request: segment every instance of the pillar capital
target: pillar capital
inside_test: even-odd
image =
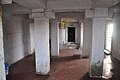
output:
[[[29,15],[30,18],[45,18],[54,19],[55,17],[55,13],[51,11],[46,11],[43,9],[33,9],[31,13]]]

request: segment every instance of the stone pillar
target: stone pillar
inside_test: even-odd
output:
[[[51,55],[54,56],[59,56],[59,25],[57,19],[53,19],[49,22],[51,22]]]
[[[34,29],[35,33],[34,31],[35,35],[35,52],[36,66],[36,73],[39,74],[44,75],[48,74],[48,73],[50,69],[50,60],[49,45],[49,19],[47,18],[34,18]]]
[[[34,39],[35,43],[35,52],[36,68],[36,73],[42,75],[47,75],[50,70],[50,57],[49,42],[49,19],[51,18],[55,18],[55,14],[52,12],[47,11],[47,12],[43,10],[45,9],[33,9],[31,14],[28,16],[33,19],[34,19],[34,29],[35,41]]]
[[[100,77],[101,79],[103,71],[103,66],[104,52],[104,40],[105,36],[104,38],[105,34],[105,28],[106,24],[105,26],[106,22],[106,19],[104,18],[93,18],[93,22],[92,35],[92,52],[91,56],[90,69],[90,76],[93,77]]]
[[[0,80],[6,80],[5,72],[4,59],[4,55],[3,42],[3,29],[2,20],[2,16],[1,3],[0,6]]]
[[[89,16],[88,17],[92,17],[93,18],[92,31],[92,47],[90,59],[90,76],[93,77],[101,78],[102,76],[103,70],[103,66],[104,52],[104,47],[105,33],[106,19],[108,16],[108,9],[106,8],[96,8],[92,11],[85,11],[89,13],[87,13],[86,12],[86,17]],[[91,15],[89,15],[88,14],[89,14]]]

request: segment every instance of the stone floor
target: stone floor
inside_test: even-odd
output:
[[[80,57],[81,51],[77,49],[73,50],[73,49],[71,50],[61,50],[60,53],[60,57],[54,58],[51,59],[51,69],[48,75],[47,76],[43,76],[37,75],[35,73],[34,54],[32,55],[30,55],[19,61],[12,65],[11,64],[9,75],[7,76],[7,80],[120,80],[119,64],[115,63],[114,69],[111,70],[111,69],[112,68],[108,67],[114,63],[107,63],[110,65],[107,67],[105,68],[110,68],[110,69],[109,69],[104,72],[107,72],[111,74],[110,70],[111,72],[112,71],[114,74],[111,79],[94,79],[89,77],[89,72],[88,74],[89,68],[89,59],[87,58],[82,58]],[[107,62],[107,58],[109,57],[106,57],[106,62]],[[103,73],[106,74],[108,73]],[[108,74],[107,77],[109,76]]]

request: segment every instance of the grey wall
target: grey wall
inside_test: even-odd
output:
[[[112,52],[113,57],[120,59],[120,13],[115,13],[114,15],[114,19],[113,22],[114,20],[114,25],[113,30],[114,28],[113,33],[113,39]]]
[[[81,27],[79,23],[77,23],[75,24],[76,28],[76,43],[80,45],[81,39]]]
[[[85,19],[84,21],[83,34],[83,56],[89,56],[91,54],[92,44],[92,26],[93,20],[89,18],[90,19]]]
[[[3,21],[4,29],[4,42],[5,58],[5,62],[9,63],[10,64],[11,64],[21,59],[27,55],[28,55],[30,48],[28,47],[30,43],[29,38],[30,34],[29,33],[29,22],[28,22],[29,20],[27,15],[12,15],[4,13]]]
[[[23,20],[22,32],[23,40],[23,44],[24,46],[23,45],[24,50],[24,54],[25,56],[31,53],[30,42],[30,30],[29,23],[29,19],[28,15],[24,15],[23,18],[22,22]]]
[[[51,43],[51,55],[54,56],[59,56],[59,24],[57,19],[51,19],[50,22],[50,28],[49,32],[50,30]]]

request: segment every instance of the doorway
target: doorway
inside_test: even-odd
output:
[[[106,51],[111,52],[112,39],[113,29],[113,24],[111,23],[112,24],[108,24],[106,28],[106,33],[105,46],[105,50],[108,50]]]
[[[68,27],[68,42],[75,42],[75,27]]]

